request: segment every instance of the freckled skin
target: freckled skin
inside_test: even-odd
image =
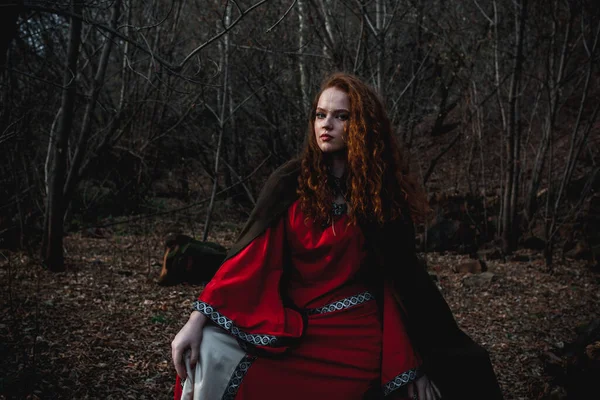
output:
[[[350,102],[347,94],[338,88],[333,87],[327,89],[321,94],[317,106],[314,126],[317,143],[320,149],[325,153],[334,153],[348,148],[344,139],[344,134],[349,116]]]

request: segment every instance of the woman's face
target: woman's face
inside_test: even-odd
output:
[[[334,86],[323,91],[319,98],[317,106],[314,127],[317,143],[322,152],[329,153],[345,150],[347,147],[344,137],[350,113],[350,102],[347,94]]]

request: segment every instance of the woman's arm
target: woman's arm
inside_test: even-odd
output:
[[[422,375],[417,381],[413,382],[408,385],[408,395],[410,399],[423,400],[436,400],[441,399],[441,394],[439,390],[435,384],[425,375]]]
[[[171,343],[172,351],[172,357],[173,363],[178,374],[183,382],[186,378],[186,369],[184,361],[184,355],[187,350],[191,350],[190,364],[192,369],[194,368],[198,360],[200,345],[202,338],[202,331],[207,320],[207,317],[198,311],[193,311],[188,321],[177,334]]]

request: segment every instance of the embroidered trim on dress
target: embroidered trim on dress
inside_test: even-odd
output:
[[[334,302],[321,307],[307,310],[308,315],[323,314],[340,310],[349,308],[366,302],[374,299],[374,296],[368,291]]]
[[[264,334],[250,334],[241,330],[234,324],[232,320],[217,311],[211,306],[201,301],[197,300],[193,303],[192,309],[200,312],[208,317],[218,325],[230,332],[233,336],[257,346],[276,346],[278,341],[276,336]]]
[[[237,366],[233,373],[222,397],[222,400],[234,400],[236,395],[243,380],[253,362],[257,359],[256,358],[247,354],[246,354]]]
[[[413,368],[403,373],[398,375],[390,381],[383,386],[383,393],[385,397],[396,390],[417,379],[421,375],[420,372],[417,368]]]

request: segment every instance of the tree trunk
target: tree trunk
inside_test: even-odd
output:
[[[520,142],[521,130],[520,115],[521,111],[519,98],[519,94],[523,61],[524,32],[527,13],[527,0],[523,0],[521,3],[515,2],[515,59],[512,72],[509,94],[508,124],[506,134],[506,168],[504,182],[502,225],[503,250],[508,253],[514,251],[518,242],[519,231],[516,222],[516,209],[517,205],[520,170]]]
[[[423,63],[422,35],[423,9],[422,3],[418,3],[417,14],[416,35],[416,44],[412,59],[410,63],[411,74],[415,79],[410,88],[410,96],[402,125],[403,126],[402,137],[403,142],[408,148],[412,148],[413,133],[415,126],[415,118],[413,115],[417,99],[418,90],[420,85],[421,79],[417,79],[416,76],[419,72]],[[420,65],[417,69],[416,64],[416,60],[422,60]]]
[[[226,121],[225,116],[228,105],[229,67],[230,34],[228,33],[224,35],[222,50],[222,67],[223,71],[222,86],[222,95],[220,100],[219,125],[219,133],[215,157],[214,176],[212,192],[207,212],[203,234],[203,241],[207,240],[211,225],[215,199],[218,186],[219,171],[219,164],[222,143]],[[226,5],[225,26],[229,26],[231,17],[231,10],[232,4]]]
[[[385,33],[383,29],[385,14],[385,5],[382,0],[377,0],[375,5],[376,9],[376,25],[377,53],[376,76],[376,86],[381,97],[384,98],[384,69],[385,47]]]
[[[557,112],[559,107],[562,84],[571,36],[571,30],[573,14],[569,20],[565,29],[564,39],[557,67],[557,72],[553,70],[556,63],[554,59],[554,49],[556,42],[556,19],[553,23],[553,31],[550,40],[550,50],[548,54],[549,59],[547,72],[548,80],[549,104],[545,118],[542,137],[537,152],[525,204],[525,215],[529,224],[532,220],[537,208],[537,195],[548,152],[550,138],[554,131]]]
[[[115,35],[110,33],[105,41],[98,66],[88,94],[88,101],[83,118],[83,122],[73,158],[71,162],[64,190],[65,196],[65,206],[69,205],[74,191],[82,177],[80,173],[80,168],[85,156],[87,155],[88,141],[92,131],[92,126],[93,116],[95,112],[98,98],[105,79],[108,62],[113,46]],[[116,0],[113,5],[110,26],[116,30],[119,17],[120,16],[121,0]]]
[[[76,81],[77,61],[80,49],[81,40],[82,22],[79,18],[70,18],[70,25],[67,60],[63,76],[63,87],[61,103],[61,113],[59,117],[58,126],[54,143],[49,149],[53,154],[50,158],[52,167],[50,171],[46,203],[44,232],[41,253],[44,264],[52,271],[64,271],[63,238],[65,204],[63,192],[66,172],[68,151],[68,139],[71,134],[76,94]],[[81,14],[82,3],[74,0],[71,4],[72,12],[77,15]]]
[[[311,105],[309,97],[308,80],[307,68],[304,56],[300,55],[298,61],[300,81],[301,103],[302,101],[301,108],[304,112],[310,112],[309,108]],[[306,45],[306,39],[305,6],[304,0],[298,0],[298,43],[299,51],[303,52]]]
[[[331,15],[331,11],[335,6],[332,0],[320,0],[320,6],[322,14],[324,27],[325,27],[325,42],[327,42],[323,44],[323,55],[327,56],[332,55],[333,57],[332,61],[333,61],[337,68],[341,68],[339,57],[339,52],[337,48],[337,44],[336,35],[333,28],[333,21]]]

